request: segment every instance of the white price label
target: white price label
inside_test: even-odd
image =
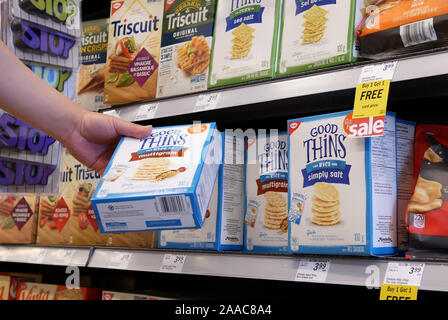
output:
[[[420,286],[424,270],[425,265],[424,263],[390,262],[389,261],[388,265],[383,283],[386,284],[404,285],[411,286]]]
[[[103,114],[112,116],[118,118],[120,118],[119,111],[115,110],[117,109],[111,109],[113,110],[108,110],[103,112]]]
[[[386,80],[392,80],[393,78],[398,61],[393,61],[391,62],[387,62],[379,64],[370,65],[363,67],[358,83],[362,83],[375,81]]]
[[[28,263],[32,263],[39,264],[43,263],[48,253],[48,250],[43,248],[32,248],[33,252],[29,255],[28,259]]]
[[[132,257],[132,253],[128,252],[123,252],[115,251],[111,253],[110,258],[109,267],[115,269],[127,269],[130,261]]]
[[[160,272],[181,273],[186,259],[186,255],[165,254],[163,258],[161,267],[160,268]]]
[[[74,255],[76,254],[76,250],[74,249],[60,249],[56,252],[56,256],[54,260],[54,264],[57,265],[68,265],[70,264],[72,260]]]
[[[4,246],[0,247],[0,261],[1,261],[5,262],[8,261],[10,253],[10,251],[8,247],[2,247]]]
[[[193,111],[196,112],[211,110],[216,108],[219,100],[220,95],[219,91],[218,93],[203,94],[199,95],[196,101],[196,103]]]
[[[296,274],[295,281],[310,282],[314,282],[325,283],[328,273],[330,266],[330,261],[328,260],[304,259],[300,259],[299,266]]]
[[[146,104],[139,107],[136,115],[134,119],[134,121],[140,121],[144,120],[153,119],[155,116],[158,109],[159,104],[157,103],[153,103],[151,104]]]

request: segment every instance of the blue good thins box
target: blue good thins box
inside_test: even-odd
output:
[[[151,134],[143,139],[137,139],[126,137],[121,139],[91,200],[97,217],[99,227],[102,233],[147,231],[169,229],[198,228],[202,226],[212,194],[222,157],[222,137],[215,123],[196,124],[154,128]]]
[[[288,160],[289,166],[288,177],[289,205],[289,248],[291,253],[359,255],[391,255],[397,253],[397,188],[396,135],[396,116],[392,113],[387,113],[383,136],[367,138],[355,138],[347,136],[349,132],[359,129],[350,124],[350,111],[342,112],[289,120]]]
[[[230,133],[222,133],[223,143],[223,164],[220,166],[219,175],[214,187],[211,201],[210,201],[204,223],[200,229],[178,230],[164,230],[159,232],[159,248],[184,249],[215,250],[242,250],[243,240],[243,205],[244,183],[244,138]]]
[[[268,135],[248,136],[246,143],[245,155],[246,173],[246,188],[244,230],[244,251],[249,252],[280,253],[288,253],[288,184],[287,133],[280,133],[276,135]]]

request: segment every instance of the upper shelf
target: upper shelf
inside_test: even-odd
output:
[[[203,111],[213,110],[245,105],[257,104],[272,101],[346,90],[355,88],[362,69],[365,65],[380,63],[386,61],[399,60],[392,83],[444,75],[448,74],[448,50],[436,50],[415,55],[386,60],[370,61],[344,65],[339,67],[324,69],[296,75],[291,77],[275,79],[222,88],[199,93],[137,103],[113,107],[103,111],[117,116],[128,121],[139,121],[177,116]],[[216,104],[212,103],[205,108],[197,107],[200,99],[214,94],[218,95]],[[146,110],[148,106],[154,109]]]

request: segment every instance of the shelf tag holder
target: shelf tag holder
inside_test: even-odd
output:
[[[380,295],[380,300],[417,300],[418,287],[420,286],[424,271],[425,263],[413,263],[389,262],[388,265],[383,283],[381,286]]]
[[[185,255],[170,254],[166,254],[163,256],[162,263],[160,268],[160,272],[179,273],[181,273],[187,256]]]
[[[299,266],[295,277],[295,281],[306,282],[310,282],[325,283],[330,267],[330,260],[303,259],[299,260]]]
[[[154,118],[155,118],[158,109],[159,103],[152,103],[148,104],[145,104],[140,106],[134,119],[134,121],[150,120]]]

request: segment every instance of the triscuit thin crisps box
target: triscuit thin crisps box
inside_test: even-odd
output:
[[[362,21],[362,12],[356,12],[356,0],[319,0],[315,1],[307,0],[283,0],[283,17],[282,21],[277,70],[276,75],[280,76],[302,72],[347,63],[354,61],[356,56],[355,35],[355,16],[357,21]]]
[[[121,104],[156,98],[161,37],[162,33],[163,5],[163,0],[117,0],[111,2],[111,8],[107,57],[107,64],[105,75],[104,103],[109,104]]]
[[[273,76],[277,48],[278,22],[281,0],[261,0],[253,1],[231,0],[218,0],[213,43],[213,49],[209,79],[209,88],[240,83],[263,78],[269,78]]]
[[[213,188],[218,172],[222,154],[221,135],[217,129],[215,123],[193,123],[195,124],[154,128],[148,137],[141,139],[125,137],[121,139],[115,151],[92,199],[100,230],[105,233],[116,232],[157,230],[187,228],[197,228],[202,226],[211,197]]]
[[[203,225],[200,229],[176,230],[165,230],[160,232],[159,239],[159,248],[188,249],[231,250],[242,250],[243,238],[243,214],[244,174],[244,138],[228,133],[222,133],[223,139],[223,163],[220,168],[219,175],[214,187],[211,201],[210,201]]]
[[[396,161],[396,119],[394,114],[387,114],[383,136],[371,138],[349,138],[351,111],[334,113],[296,119],[288,121],[289,135],[288,145],[289,181],[289,248],[292,253],[324,254],[371,255],[388,255],[395,254],[397,250],[397,184]]]
[[[165,7],[163,23],[163,32],[161,46],[157,97],[166,97],[175,95],[202,91],[207,89],[207,84],[213,34],[213,30],[216,0],[165,0]]]
[[[277,135],[260,135],[257,137],[248,137],[246,145],[246,191],[244,229],[244,250],[250,252],[288,252],[288,180],[287,137],[286,133],[281,133]]]

